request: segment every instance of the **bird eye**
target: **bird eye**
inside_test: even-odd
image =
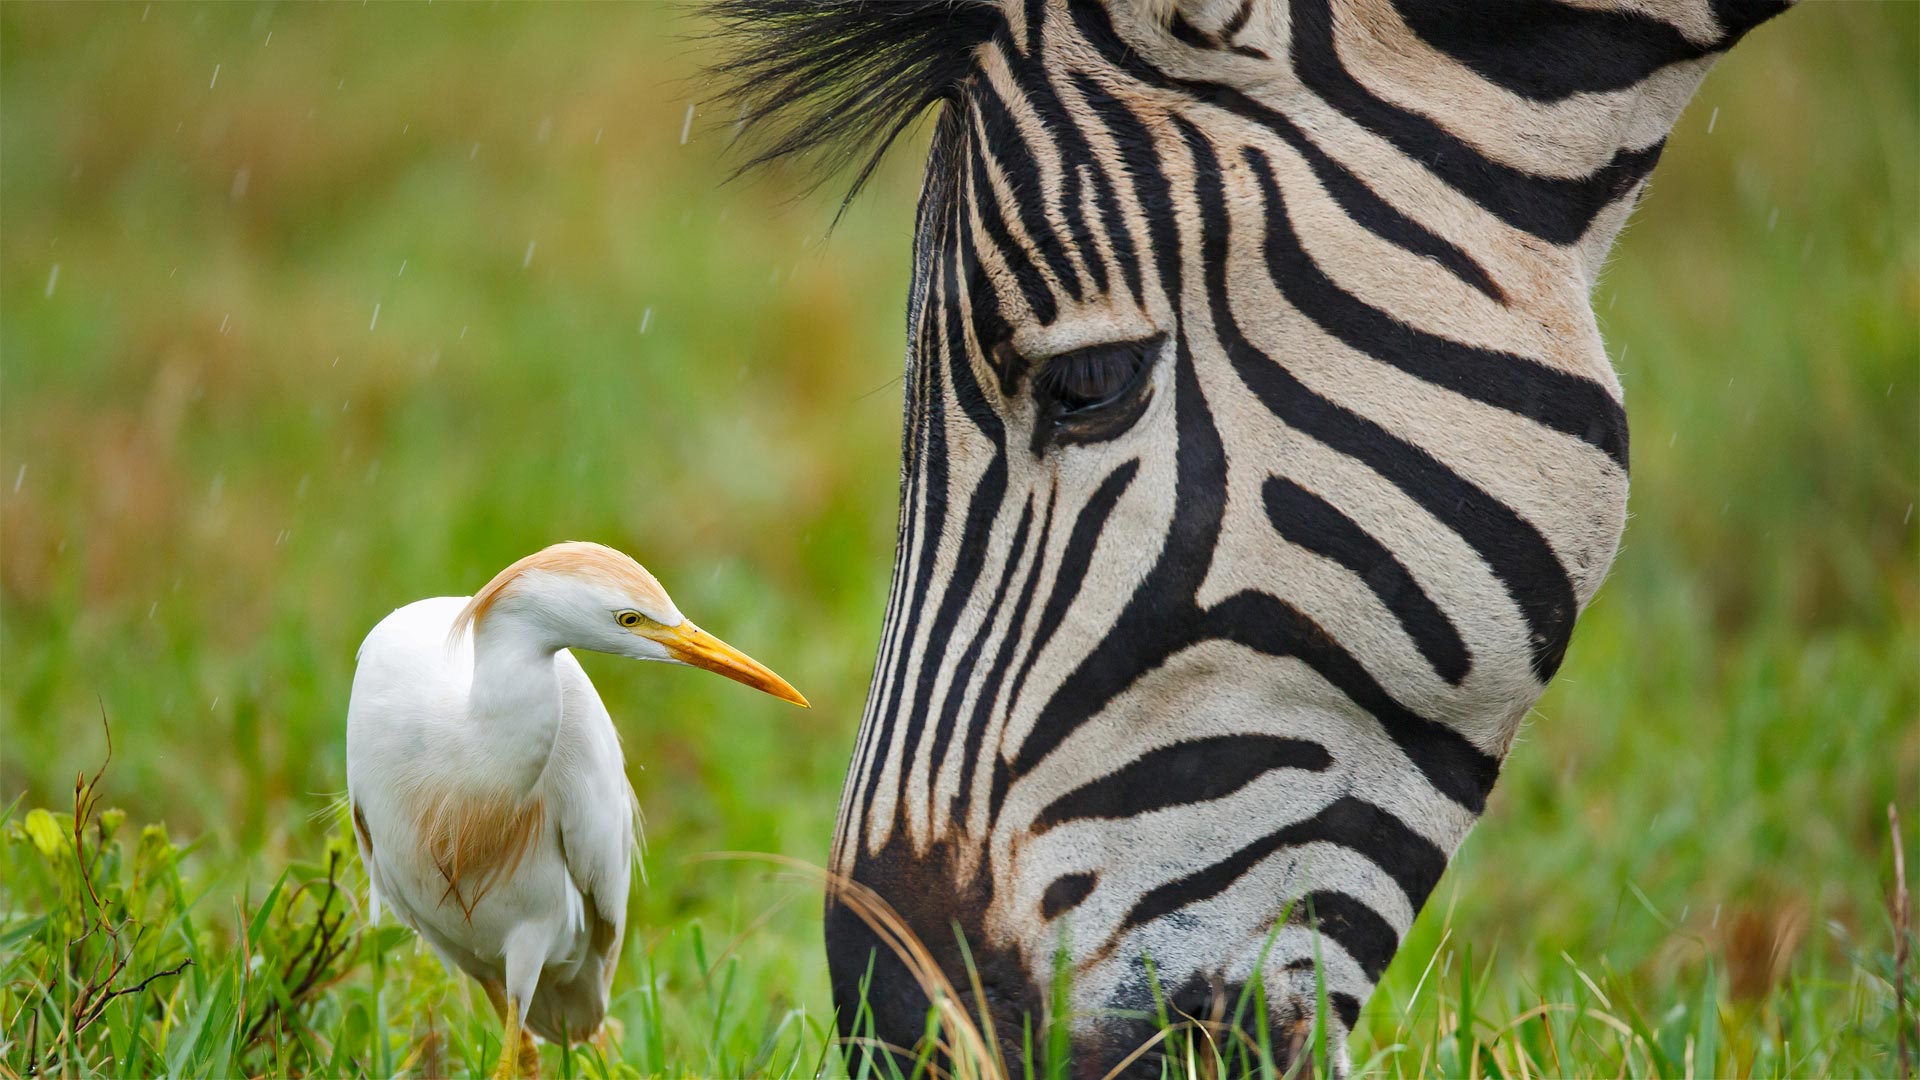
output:
[[[619,612],[615,615],[617,623],[623,627],[630,628],[640,625],[643,616],[634,611],[628,610]]]

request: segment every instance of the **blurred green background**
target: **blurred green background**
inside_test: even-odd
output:
[[[802,885],[687,857],[716,848],[776,852],[822,863],[876,643],[894,529],[904,294],[918,152],[904,147],[831,237],[832,197],[797,198],[792,174],[725,185],[727,110],[703,108],[701,21],[667,5],[46,5],[0,5],[0,800],[65,806],[75,773],[102,756],[101,709],[114,724],[110,800],[204,840],[196,863],[210,882],[257,882],[328,828],[314,818],[343,786],[343,718],[356,644],[387,610],[420,596],[468,593],[510,560],[559,538],[599,539],[638,554],[696,619],[781,671],[814,701],[804,714],[715,678],[584,656],[621,727],[648,823],[651,884],[637,899],[637,934],[667,936],[694,920],[753,932],[740,954],[767,995],[825,1003],[816,905]],[[1887,803],[1905,809],[1910,850],[1920,834],[1920,578],[1914,500],[1920,481],[1919,4],[1809,3],[1756,33],[1711,76],[1681,124],[1595,298],[1628,398],[1634,445],[1632,516],[1618,561],[1491,803],[1369,1016],[1418,979],[1442,935],[1523,983],[1570,953],[1657,987],[1716,963],[1737,996],[1886,945]]]

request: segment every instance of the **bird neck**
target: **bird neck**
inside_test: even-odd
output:
[[[562,645],[552,641],[535,626],[506,612],[497,612],[482,620],[474,629],[474,664],[468,710],[474,731],[481,741],[478,766],[491,778],[518,794],[529,792],[538,781],[551,755],[561,718],[562,698],[555,657]]]

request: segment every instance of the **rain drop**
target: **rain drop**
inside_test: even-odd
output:
[[[377,325],[377,321],[382,306],[377,302],[374,306],[369,325],[369,332],[373,331]]]
[[[21,489],[27,469],[26,465],[22,464],[19,468],[12,486],[13,493],[18,493]]]
[[[61,267],[59,262],[52,264],[43,295],[47,298],[52,297],[56,289]]]
[[[209,85],[209,89],[213,89],[216,84],[221,65],[217,63],[214,68]]]
[[[679,140],[681,145],[686,145],[689,140],[691,127],[694,116],[694,105],[690,103],[687,107],[683,121],[683,125]]]
[[[523,269],[529,267],[535,251],[536,245],[536,241],[530,240],[525,250],[522,265]]]

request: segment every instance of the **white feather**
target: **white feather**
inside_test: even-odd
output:
[[[695,664],[802,705],[806,701],[777,675],[686,621],[656,580],[632,559],[598,544],[559,544],[513,564],[474,598],[430,598],[396,610],[374,628],[359,650],[347,724],[348,800],[375,910],[388,907],[448,964],[466,972],[518,1011],[518,1021],[548,1040],[588,1038],[601,1024],[623,935],[626,904],[639,837],[637,802],[627,778],[618,735],[600,698],[569,648],[584,648],[640,659]]]

